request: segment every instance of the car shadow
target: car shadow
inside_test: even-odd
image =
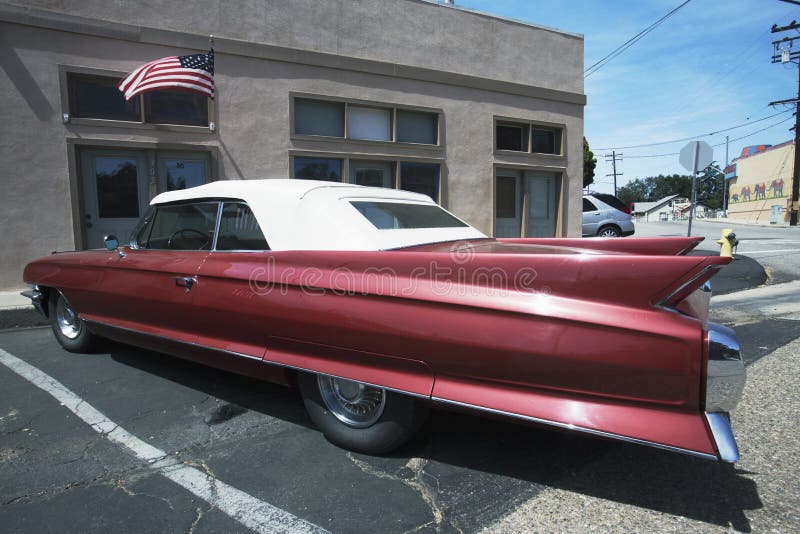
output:
[[[433,411],[424,433],[398,453],[401,458],[416,455],[437,463],[465,467],[544,486],[696,520],[749,533],[751,528],[744,511],[763,507],[755,481],[741,475],[749,474],[730,464],[711,461],[649,447],[604,439],[574,432],[524,425],[508,420],[493,420],[460,413]],[[514,510],[518,503],[510,503],[509,510]]]
[[[520,424],[506,419],[486,418],[437,408],[433,410],[425,426],[413,440],[392,454],[381,457],[358,455],[359,459],[391,477],[405,478],[411,458],[425,459],[424,476],[434,481],[446,521],[463,530],[476,530],[516,509],[519,505],[549,488],[554,488],[747,532],[752,531],[744,511],[763,507],[755,482],[734,466],[643,446],[608,440],[576,433]],[[217,370],[185,360],[106,341],[101,349],[118,362],[215,397],[225,403],[205,421],[210,425],[235,417],[249,410],[307,428],[314,428],[296,390]]]

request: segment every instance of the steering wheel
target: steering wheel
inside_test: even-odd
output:
[[[205,249],[203,248],[210,243],[210,237],[205,233],[201,231],[195,229],[189,228],[176,230],[170,237],[167,242],[167,248],[172,248],[173,240],[177,237],[184,238],[184,234],[188,233],[190,234],[194,234],[200,237],[202,241],[198,247],[199,250]]]

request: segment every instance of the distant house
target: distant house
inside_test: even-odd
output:
[[[651,202],[633,202],[632,213],[637,220],[648,222],[663,220],[672,220],[676,209],[676,204],[681,205],[686,199],[677,195],[669,195],[657,201]]]
[[[688,198],[675,195],[671,195],[654,202],[635,202],[633,205],[632,213],[637,220],[646,222],[657,221],[678,220],[688,218],[691,204]],[[704,204],[698,202],[696,206],[695,216],[701,218],[706,217],[709,212],[713,210]]]

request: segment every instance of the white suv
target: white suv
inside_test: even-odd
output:
[[[583,210],[582,233],[584,237],[596,236],[603,237],[618,237],[632,235],[635,231],[633,219],[628,208],[618,199],[614,196],[609,194],[594,193],[583,196]]]

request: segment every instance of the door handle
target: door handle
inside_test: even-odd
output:
[[[174,277],[175,283],[176,286],[185,288],[185,292],[189,292],[195,283],[195,279],[192,277],[176,276],[178,277]]]

